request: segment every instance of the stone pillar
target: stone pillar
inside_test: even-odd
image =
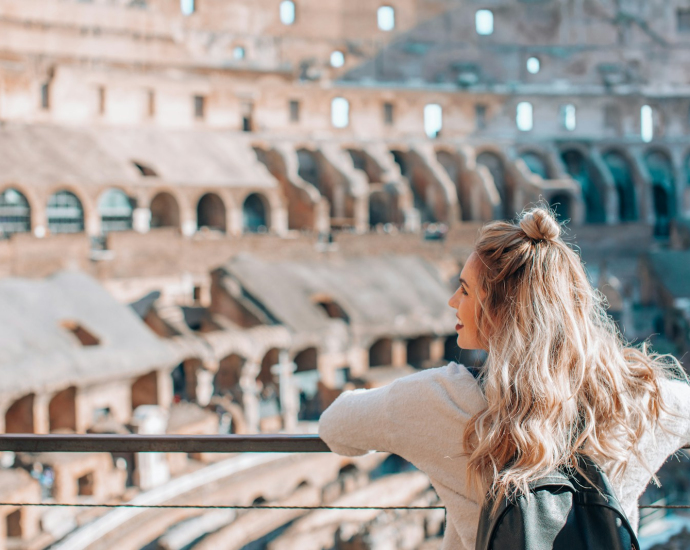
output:
[[[208,405],[213,394],[213,383],[214,373],[211,372],[203,368],[198,368],[196,374],[196,385],[195,392],[197,404],[202,407],[204,407]]]
[[[242,369],[242,373],[240,377],[240,386],[242,390],[244,412],[247,426],[247,433],[258,433],[259,429],[259,407],[258,388],[256,379],[260,371],[260,364],[250,360],[247,361]]]
[[[156,372],[157,392],[157,402],[160,407],[167,411],[172,403],[173,395],[173,383],[170,371],[166,370],[160,370]]]
[[[49,405],[52,395],[48,394],[36,394],[34,400],[33,405],[34,427],[34,433],[39,434],[48,434],[50,430]]]
[[[281,410],[283,418],[283,428],[285,433],[294,433],[297,425],[299,404],[297,396],[297,389],[294,383],[293,375],[297,367],[295,363],[290,361],[287,350],[282,350],[279,355],[279,363],[271,367],[271,372],[279,377],[280,399]]]
[[[391,360],[392,366],[397,367],[403,367],[407,365],[407,345],[405,340],[401,339],[395,339],[392,341]]]
[[[135,453],[135,483],[144,491],[159,486],[168,482],[170,478],[170,473],[165,453]],[[132,423],[135,433],[145,435],[163,435],[166,431],[168,418],[167,413],[159,407],[154,405],[142,405],[134,411]]]
[[[430,343],[429,358],[431,363],[435,363],[441,361],[445,354],[445,339],[442,337],[437,337],[432,339]]]
[[[151,210],[147,208],[138,207],[133,210],[133,217],[132,221],[133,225],[133,228],[136,232],[144,234],[150,232],[151,216]]]
[[[243,210],[240,206],[234,205],[228,207],[226,211],[226,222],[227,234],[233,236],[241,236],[243,232]]]
[[[181,222],[181,231],[184,237],[189,237],[193,236],[196,232],[197,228],[197,224],[196,220],[190,219],[186,219]]]

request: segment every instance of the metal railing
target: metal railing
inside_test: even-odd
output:
[[[52,434],[46,435],[24,434],[0,434],[0,451],[36,453],[53,452],[96,452],[119,453],[127,452],[180,453],[327,453],[331,451],[322,439],[316,435],[259,434],[255,435],[122,435],[100,434]],[[0,502],[0,506],[10,506],[134,508],[157,508],[250,509],[279,509],[312,510],[326,509],[341,510],[418,510],[443,509],[443,506],[288,506],[261,504],[243,506],[239,505],[139,505],[123,503],[8,503]],[[640,506],[639,509],[690,509],[690,505],[653,504]],[[681,449],[690,449],[689,445]]]

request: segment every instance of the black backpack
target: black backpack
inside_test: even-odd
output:
[[[570,473],[557,471],[530,484],[531,499],[526,499],[524,495],[512,500],[504,499],[495,514],[491,513],[494,501],[488,497],[482,507],[475,550],[640,550],[637,538],[604,473],[587,457],[580,455],[577,459],[587,479],[577,471]]]

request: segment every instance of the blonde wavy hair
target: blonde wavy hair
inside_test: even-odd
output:
[[[632,455],[645,462],[636,445],[644,432],[657,424],[663,407],[660,386],[661,379],[682,377],[682,368],[675,358],[652,353],[646,345],[631,347],[623,340],[612,319],[607,315],[605,299],[589,282],[578,254],[562,240],[560,226],[547,208],[537,207],[523,213],[518,223],[492,222],[483,227],[474,249],[481,263],[478,284],[486,295],[480,298],[481,310],[477,320],[480,337],[489,353],[480,377],[488,407],[471,418],[464,434],[464,444],[468,458],[468,478],[475,488],[489,491],[497,505],[502,498],[529,494],[529,483],[558,468],[578,468],[576,453],[587,455],[615,476],[622,474]]]

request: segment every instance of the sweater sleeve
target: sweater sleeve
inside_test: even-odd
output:
[[[365,454],[369,451],[377,451],[392,452],[389,444],[387,399],[391,385],[370,390],[361,390],[347,391],[340,395],[327,409],[322,415],[319,422],[319,435],[333,452],[346,456],[356,456]]]
[[[662,413],[662,424],[666,430],[666,436],[672,440],[671,445],[676,447],[676,449],[690,444],[690,385],[684,381],[672,380],[664,380],[661,385],[663,401],[667,412]]]

